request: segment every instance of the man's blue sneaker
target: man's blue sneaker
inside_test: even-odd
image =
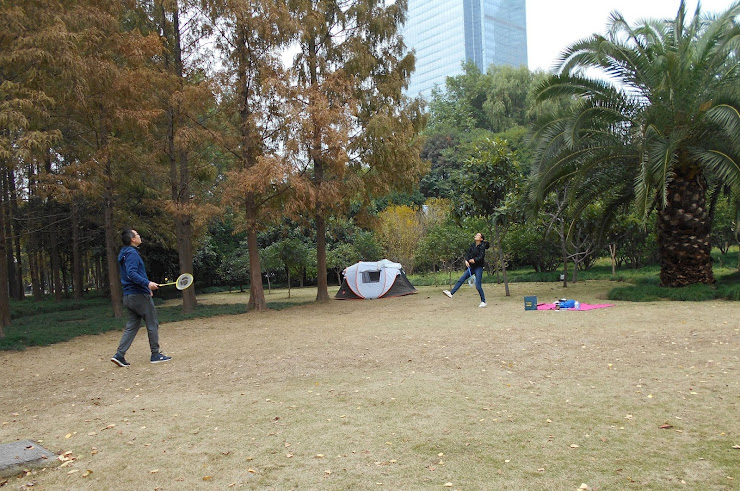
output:
[[[151,357],[151,363],[157,363],[166,362],[171,360],[171,357],[165,355],[161,353],[156,353],[158,354],[153,354]]]
[[[120,367],[129,367],[130,363],[126,361],[124,357],[122,356],[118,356],[116,353],[111,359],[111,361]]]

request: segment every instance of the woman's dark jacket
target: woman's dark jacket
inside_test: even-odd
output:
[[[465,259],[469,262],[472,258],[474,260],[473,267],[480,267],[485,265],[485,251],[489,246],[489,242],[483,241],[477,246],[475,242],[471,244],[465,255]]]

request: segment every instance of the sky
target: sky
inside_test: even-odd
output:
[[[604,34],[610,13],[615,10],[620,12],[631,25],[643,18],[675,18],[681,0],[526,0],[528,51],[528,63],[530,70],[540,69],[549,70],[565,47],[596,32]],[[702,0],[701,5],[703,12],[720,12],[725,10],[732,4],[732,0]],[[697,0],[686,0],[686,6],[690,16],[695,11]]]

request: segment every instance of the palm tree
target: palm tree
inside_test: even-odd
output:
[[[661,266],[660,281],[664,286],[682,286],[697,283],[714,284],[710,252],[711,217],[707,210],[707,181],[736,186],[740,181],[740,29],[737,19],[740,14],[740,2],[734,2],[725,13],[714,16],[702,15],[699,5],[689,21],[683,0],[674,19],[642,21],[632,28],[618,12],[611,13],[607,35],[593,35],[570,46],[561,55],[559,70],[539,87],[538,100],[560,102],[560,110],[539,120],[533,137],[537,158],[533,174],[533,198],[539,203],[551,191],[570,183],[575,191],[571,198],[579,210],[596,198],[612,204],[627,200],[636,201],[645,215],[654,206],[659,210],[658,237]]]

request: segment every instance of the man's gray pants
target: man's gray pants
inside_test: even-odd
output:
[[[132,344],[137,333],[141,326],[141,320],[143,319],[146,325],[150,347],[152,354],[159,354],[158,327],[157,315],[152,296],[147,294],[132,294],[123,296],[123,304],[128,311],[129,317],[122,336],[121,341],[116,353],[118,356],[123,357]]]

